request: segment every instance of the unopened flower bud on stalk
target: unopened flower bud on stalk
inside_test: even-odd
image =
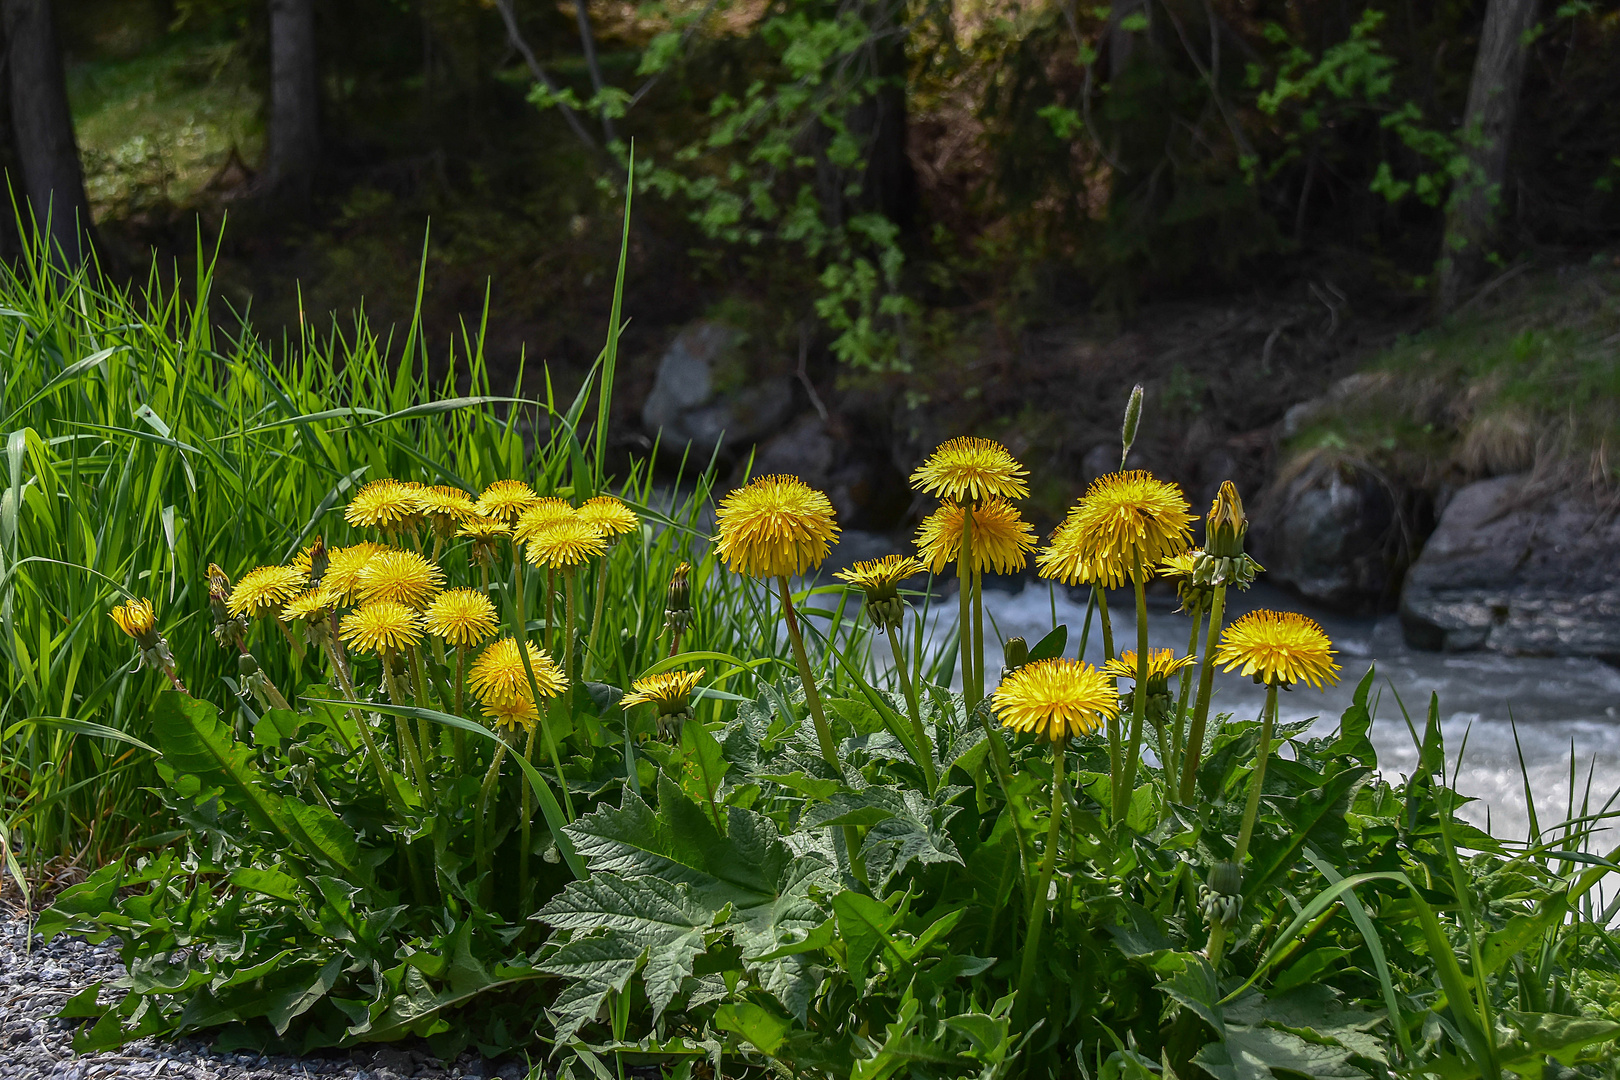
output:
[[[1144,389],[1140,383],[1133,387],[1127,404],[1122,425],[1122,446],[1121,469],[1123,469],[1138,432],[1143,403]]]
[[[1196,558],[1193,579],[1200,586],[1234,586],[1247,590],[1257,573],[1265,569],[1245,552],[1245,541],[1249,523],[1235,485],[1228,480],[1223,482],[1207,516],[1205,549]]]
[[[683,561],[675,570],[667,588],[666,598],[665,625],[666,631],[678,636],[687,628],[691,618],[691,589],[689,578],[691,566]]]
[[[317,535],[310,550],[310,557],[309,578],[307,586],[308,591],[312,593],[318,590],[329,565],[329,555],[325,545],[323,535]]]
[[[1210,870],[1207,884],[1200,887],[1200,909],[1205,918],[1212,923],[1219,923],[1228,928],[1235,924],[1241,916],[1243,902],[1241,892],[1243,873],[1240,865],[1229,860],[1224,860],[1215,864]]]
[[[1007,640],[1003,648],[1004,657],[1002,671],[1002,679],[1007,678],[1028,664],[1029,660],[1029,648],[1026,639],[1020,636],[1016,636]]]

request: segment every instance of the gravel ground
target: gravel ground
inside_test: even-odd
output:
[[[147,1038],[114,1051],[78,1055],[70,1045],[76,1022],[53,1018],[67,998],[97,980],[109,982],[125,973],[114,949],[63,935],[46,945],[34,934],[31,949],[25,949],[26,921],[0,910],[0,1080],[108,1080],[112,1078],[174,1078],[178,1080],[277,1080],[315,1076],[356,1080],[489,1080],[520,1080],[528,1071],[518,1062],[491,1063],[471,1054],[447,1065],[422,1050],[392,1047],[359,1050],[333,1057],[297,1058],[240,1053],[220,1054],[194,1039],[167,1043]]]

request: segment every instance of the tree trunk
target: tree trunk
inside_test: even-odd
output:
[[[856,214],[879,213],[906,232],[915,220],[916,182],[908,151],[908,121],[906,91],[907,56],[905,27],[894,0],[876,0],[863,6],[861,14],[868,24],[869,39],[862,45],[855,78],[877,83],[844,113],[843,121],[865,150],[861,162],[849,167],[836,164],[826,156],[831,133],[824,129],[817,131],[817,191],[829,226],[840,227]],[[859,189],[851,194],[851,183]]]
[[[49,0],[0,0],[6,46],[12,131],[23,182],[16,194],[25,197],[38,229],[48,232],[53,253],[69,266],[80,266],[89,254],[91,220],[66,92],[65,76]]]
[[[1536,22],[1537,0],[1488,0],[1461,133],[1467,171],[1456,180],[1448,207],[1439,270],[1438,306],[1443,313],[1455,308],[1464,289],[1479,279],[1485,269],[1505,181],[1510,147],[1528,55],[1526,39]]]
[[[269,0],[271,71],[271,95],[269,125],[269,153],[265,180],[268,197],[285,205],[302,208],[309,202],[319,151],[319,109],[313,5],[311,0]]]

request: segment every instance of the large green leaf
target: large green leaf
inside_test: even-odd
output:
[[[211,788],[222,790],[225,803],[243,812],[256,828],[292,843],[294,828],[280,796],[264,784],[250,749],[235,740],[229,728],[219,720],[219,710],[211,704],[172,690],[162,692],[152,711],[152,723],[166,764],[178,773],[194,776]]]

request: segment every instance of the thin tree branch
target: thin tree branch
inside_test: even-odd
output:
[[[696,20],[689,24],[682,36],[678,51],[683,52],[698,29],[705,23],[717,4],[719,0],[711,0]],[[634,94],[627,106],[627,110],[634,107],[654,86],[668,70],[668,66],[651,75]]]
[[[577,113],[565,102],[559,99],[559,89],[543,68],[532,50],[522,36],[513,13],[512,0],[494,0],[495,6],[502,16],[510,43],[523,57],[533,77],[552,97],[571,129],[582,142],[593,151],[600,152],[601,148],[584,127]]]
[[[575,0],[575,8],[582,48],[596,97],[602,103],[600,116],[606,143],[612,144],[617,138],[606,101],[602,97],[605,85],[597,58],[594,37],[585,0]]]

